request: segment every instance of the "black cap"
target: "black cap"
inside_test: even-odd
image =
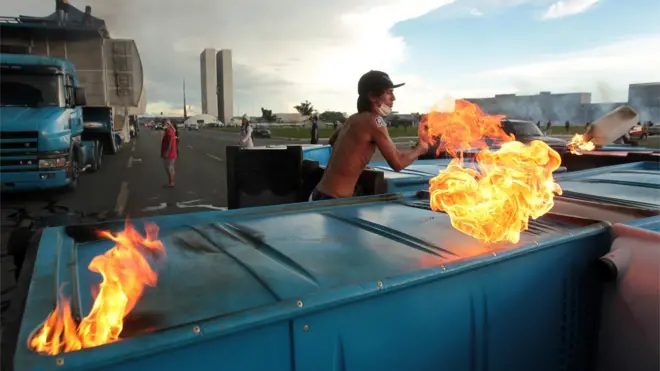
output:
[[[389,76],[385,73],[381,71],[371,70],[363,75],[360,79],[358,83],[358,95],[367,95],[370,93],[379,92],[388,89],[392,88],[396,88],[404,85],[405,83],[398,84],[394,84],[391,80]]]

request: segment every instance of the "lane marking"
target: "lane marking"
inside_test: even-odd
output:
[[[193,149],[193,146],[189,145],[188,144],[187,148],[192,149]]]
[[[208,153],[206,153],[207,156],[218,161],[222,162],[223,160],[223,159],[216,156],[212,155]]]
[[[135,146],[133,146],[131,150],[131,152],[134,152],[135,150]]]
[[[128,198],[129,192],[128,186],[128,182],[124,181],[121,185],[119,194],[118,194],[116,202],[115,210],[116,214],[120,216],[123,215]]]
[[[133,158],[131,155],[128,160],[127,168],[131,168],[134,162],[140,162],[143,161],[139,158]]]

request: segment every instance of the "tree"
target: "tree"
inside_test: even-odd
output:
[[[315,110],[313,106],[310,102],[306,100],[305,102],[301,102],[301,104],[293,107],[297,110],[298,114],[299,113],[304,116],[310,116],[314,114]]]
[[[321,121],[333,123],[338,122],[343,123],[346,121],[346,117],[342,112],[332,111],[325,111],[318,116]]]
[[[270,110],[264,109],[262,106],[261,110],[262,114],[262,118],[265,122],[269,123],[273,123],[277,121],[277,116],[275,115],[273,115],[272,110]]]

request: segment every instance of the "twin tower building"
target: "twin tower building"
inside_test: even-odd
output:
[[[202,113],[211,115],[217,118],[225,124],[229,123],[233,116],[233,75],[231,50],[224,49],[216,52],[215,49],[208,48],[203,50],[200,56],[202,100]]]

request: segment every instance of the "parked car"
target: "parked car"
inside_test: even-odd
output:
[[[529,143],[534,140],[540,140],[544,142],[554,149],[560,152],[564,151],[568,142],[562,139],[548,136],[546,136],[536,124],[531,121],[510,119],[504,119],[502,122],[502,128],[505,133],[514,135],[517,141],[525,143]],[[429,146],[429,149],[426,154],[420,156],[420,159],[428,159],[449,157],[448,153],[442,152],[438,155],[438,145]],[[495,149],[500,147],[501,143],[497,140],[489,138],[484,139],[489,147]]]
[[[187,130],[190,131],[195,130],[199,130],[199,124],[197,123],[189,123],[191,124],[187,124]]]
[[[257,127],[258,128],[254,128],[252,132],[252,137],[255,138],[271,138],[271,134],[270,130],[265,128],[261,128]]]
[[[633,128],[632,127],[628,133],[630,141],[637,141],[646,139],[648,136],[648,132],[646,127],[642,125],[635,125]]]

